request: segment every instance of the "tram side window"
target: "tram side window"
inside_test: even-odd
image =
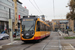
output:
[[[48,27],[47,25],[47,32],[49,28]]]
[[[40,23],[40,30],[43,31],[44,31],[45,27],[44,29],[44,25],[41,21]]]
[[[47,25],[46,27],[46,32],[47,30]]]
[[[49,28],[48,26],[48,30],[49,32]]]
[[[48,26],[48,30],[49,32],[49,28]]]
[[[41,22],[40,23],[40,31],[45,31],[45,24]]]
[[[48,31],[50,31],[50,27],[48,27]]]
[[[45,31],[45,27],[43,26],[46,25],[42,23],[42,27],[43,31]]]
[[[49,31],[49,27],[47,25],[46,27],[46,31]]]
[[[46,25],[44,23],[44,31],[46,31]]]
[[[42,23],[40,21],[40,31],[44,31],[42,29]]]
[[[37,25],[37,31],[40,31],[40,22],[38,20]]]

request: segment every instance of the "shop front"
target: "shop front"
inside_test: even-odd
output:
[[[0,21],[0,33],[4,33],[2,32],[8,33],[8,22],[6,21]]]

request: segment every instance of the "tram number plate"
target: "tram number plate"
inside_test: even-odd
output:
[[[26,35],[28,36],[30,34],[27,33]]]

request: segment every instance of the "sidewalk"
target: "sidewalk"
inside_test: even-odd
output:
[[[75,36],[75,33],[71,32],[69,32],[70,37],[71,36]]]
[[[64,39],[64,41],[63,39],[61,43],[62,47],[62,50],[75,50],[74,46],[75,46],[74,40],[75,41],[74,39],[66,39],[68,40]],[[66,34],[62,32],[60,30],[58,31],[60,36],[64,37],[68,36],[68,34]],[[75,38],[75,33],[71,32],[70,33],[69,31],[69,36],[72,37],[74,36]],[[72,43],[72,41],[73,41],[73,42]]]
[[[71,44],[65,43],[67,44],[62,44],[62,50],[75,50],[75,49]]]
[[[14,40],[15,39],[20,38],[20,36],[16,36],[18,37],[14,38],[13,37],[13,42],[11,43],[10,39],[6,40],[0,40],[0,48],[1,50],[2,46],[9,45],[13,44],[13,43],[18,42]]]
[[[62,32],[59,30],[58,32],[60,36],[67,36],[69,35]]]
[[[62,32],[60,30],[58,31],[60,36],[68,36],[68,34],[66,34]],[[75,36],[75,32],[74,34],[71,30],[71,32],[69,32],[69,37],[70,36]]]
[[[20,38],[20,36],[15,37],[17,38],[12,38],[15,39]]]

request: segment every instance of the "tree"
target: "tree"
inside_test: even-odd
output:
[[[70,9],[70,11],[71,12],[67,13],[66,18],[69,19],[75,20],[75,10],[74,12],[75,8],[75,0],[70,0],[69,4],[68,5]]]

